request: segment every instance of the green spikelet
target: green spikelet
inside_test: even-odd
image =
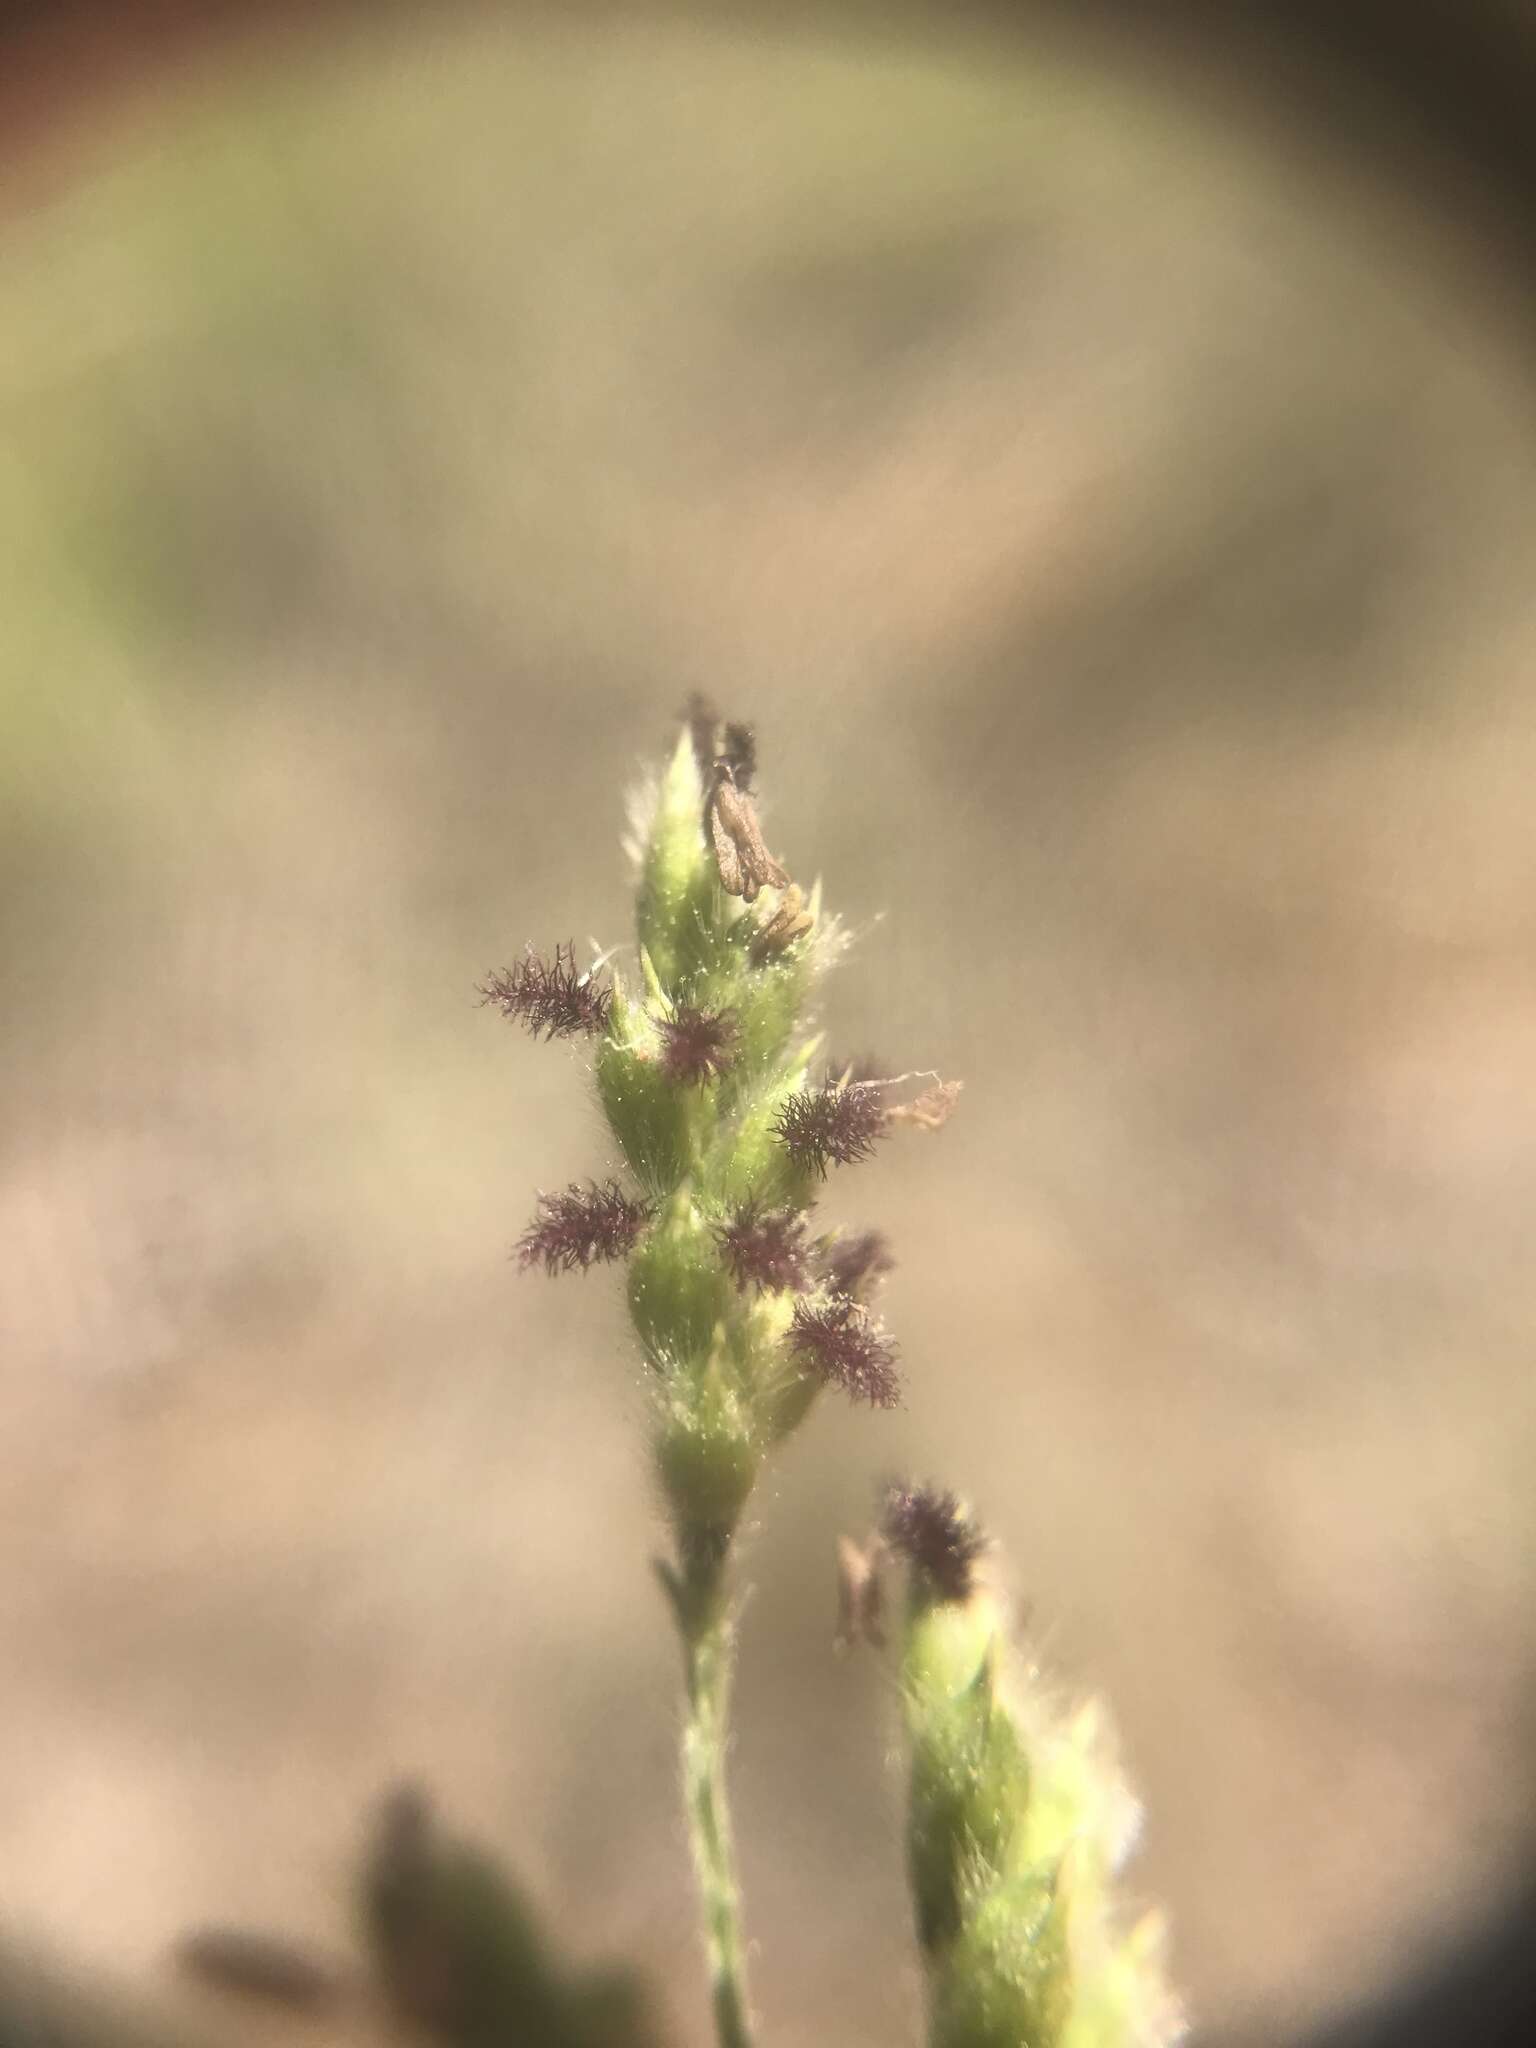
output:
[[[789,1311],[735,1287],[721,1257],[718,1228],[745,1203],[809,1205],[811,1189],[776,1135],[775,1122],[785,1097],[803,1084],[817,1040],[796,1040],[795,1032],[819,969],[834,952],[825,930],[811,930],[770,954],[755,945],[766,918],[723,890],[704,828],[705,786],[686,732],[671,757],[637,841],[640,989],[617,988],[596,1062],[599,1097],[632,1172],[659,1207],[630,1264],[629,1301],[638,1336],[658,1378],[655,1462],[682,1556],[730,1540],[765,1451],[783,1435],[787,1416],[804,1414],[817,1383],[786,1358],[783,1340]],[[730,1019],[729,1049],[718,1073],[688,1084],[668,1076],[664,1053],[669,1023],[692,1010]]]
[[[1179,2039],[1183,2026],[1162,1974],[1160,1926],[1148,1920],[1126,1935],[1119,1927],[1112,1882],[1133,1838],[1137,1813],[1112,1758],[1102,1715],[1095,1705],[1066,1721],[1057,1717],[1013,1656],[999,1602],[976,1576],[982,1541],[967,1511],[953,1496],[895,1487],[887,1504],[886,1537],[909,1563],[909,1581],[901,1648],[902,1689],[910,1746],[908,1861],[917,1933],[929,1978],[930,2048],[1160,2048]]]

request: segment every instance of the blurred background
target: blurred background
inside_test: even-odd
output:
[[[299,2037],[178,1982],[166,1954],[198,1922],[273,1924],[346,1954],[358,1833],[382,1788],[411,1772],[512,1863],[575,1959],[622,1954],[647,1970],[673,2043],[703,2048],[705,2008],[674,1784],[675,1656],[646,1564],[657,1538],[618,1288],[519,1276],[506,1257],[535,1193],[607,1164],[580,1057],[515,1036],[473,994],[523,944],[629,936],[622,797],[696,688],[758,727],[769,841],[860,934],[824,1005],[834,1046],[966,1079],[960,1115],[833,1182],[829,1213],[890,1230],[909,1400],[895,1418],[825,1407],[774,1470],[753,1543],[734,1777],[760,2008],[772,2048],[916,2042],[920,1996],[901,1881],[895,1701],[879,1660],[833,1657],[832,1546],[895,1467],[963,1487],[1000,1539],[1063,1692],[1107,1692],[1150,1817],[1132,1889],[1164,1904],[1202,2042],[1298,2042],[1453,1956],[1522,1884],[1536,1803],[1536,1298],[1536,816],[1531,9],[1489,0],[1467,9],[1287,8],[11,8],[0,58],[0,1917],[5,1936],[238,2043]],[[385,2039],[366,2014],[305,2038]]]

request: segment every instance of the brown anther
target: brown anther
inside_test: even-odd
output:
[[[811,929],[815,921],[813,913],[806,907],[804,895],[798,884],[790,882],[783,892],[775,911],[758,930],[751,943],[750,956],[755,963],[762,964],[775,955],[784,952],[793,941]]]
[[[751,903],[763,885],[787,889],[791,880],[786,870],[771,856],[763,840],[752,797],[740,787],[729,760],[717,760],[705,810],[705,826],[712,844],[723,889]]]

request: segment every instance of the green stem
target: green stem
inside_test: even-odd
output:
[[[686,1815],[702,1908],[718,2048],[751,2048],[739,1882],[736,1873],[725,1781],[729,1696],[735,1649],[723,1557],[699,1557],[689,1564],[674,1601],[684,1650],[687,1708],[681,1751]]]

